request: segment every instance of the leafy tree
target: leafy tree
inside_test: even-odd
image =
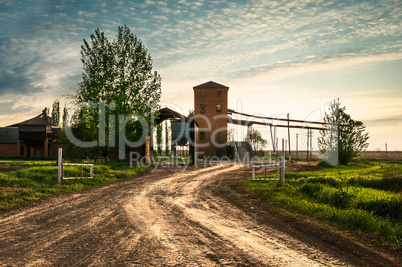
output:
[[[100,111],[95,108],[87,108],[84,113],[76,115],[73,119],[74,127],[85,123],[85,128],[91,129],[85,139],[96,140],[99,135],[99,131],[105,129],[105,146],[114,145],[118,139],[118,129],[114,136],[115,140],[108,140],[113,137],[109,135],[109,115],[122,115],[126,118],[132,115],[140,115],[145,119],[150,127],[151,114],[157,109],[161,93],[161,79],[159,74],[152,70],[152,60],[147,50],[140,40],[130,30],[127,26],[122,27],[118,26],[117,39],[110,42],[98,28],[90,37],[90,41],[85,40],[81,48],[81,60],[83,64],[83,79],[75,96],[76,103],[104,103],[105,107],[103,113],[105,121],[100,123]],[[131,141],[138,141],[144,129],[139,121],[129,120],[126,125],[127,138]],[[105,124],[103,129],[99,127],[101,123]],[[121,129],[124,125],[115,125]],[[82,137],[79,131],[76,136]]]
[[[318,143],[321,153],[328,155],[337,155],[337,162],[343,165],[347,165],[351,159],[358,156],[367,149],[369,144],[367,141],[369,137],[368,133],[365,133],[365,127],[362,122],[353,120],[350,115],[345,112],[346,108],[341,106],[341,105],[338,99],[330,104],[329,109],[324,118],[324,120],[327,124],[327,130],[320,131],[321,136],[318,139]]]
[[[254,152],[256,152],[263,149],[267,144],[267,140],[263,139],[261,133],[256,129],[252,129],[249,135],[249,138],[253,148]]]
[[[170,131],[171,133],[171,127],[169,126],[167,121],[165,121],[165,154],[168,155],[170,154],[170,150],[171,136]]]
[[[62,128],[64,128],[65,124],[67,121],[67,108],[66,103],[63,109],[63,113],[62,118],[63,122],[62,123]]]
[[[55,126],[59,126],[60,120],[60,102],[59,100],[55,100],[52,107],[52,125]]]

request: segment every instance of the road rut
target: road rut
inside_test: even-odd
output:
[[[164,168],[144,174],[132,179],[93,189],[80,193],[57,197],[37,204],[19,211],[13,211],[0,215],[0,264],[6,266],[108,266],[112,265],[137,266],[305,266],[370,265],[370,259],[361,262],[355,257],[348,258],[348,252],[343,253],[331,250],[321,244],[313,244],[294,237],[289,231],[282,231],[276,227],[271,227],[269,219],[262,223],[255,217],[256,211],[252,213],[232,203],[227,193],[228,188],[220,190],[219,186],[239,176],[242,172],[240,167],[228,165],[197,169]]]

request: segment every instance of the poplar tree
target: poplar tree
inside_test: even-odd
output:
[[[351,159],[358,156],[367,149],[368,145],[369,134],[365,130],[364,122],[353,120],[350,115],[345,112],[346,108],[341,106],[339,99],[330,103],[329,110],[325,115],[324,120],[327,124],[327,130],[320,131],[320,136],[318,139],[318,145],[321,153],[329,155],[333,155],[337,156],[337,162],[343,165],[347,165]]]
[[[125,118],[131,115],[139,115],[147,120],[148,125],[150,125],[151,113],[157,109],[161,94],[161,79],[159,74],[153,70],[152,59],[146,48],[138,38],[130,30],[127,26],[119,26],[116,39],[110,42],[102,31],[96,29],[94,34],[90,35],[90,41],[84,40],[81,49],[81,59],[83,67],[82,81],[75,96],[76,103],[104,103],[106,107],[105,111],[106,147],[109,142],[108,130],[109,126],[108,115],[124,115]],[[73,120],[76,127],[75,134],[78,138],[83,128],[91,131],[85,131],[86,135],[83,139],[96,140],[99,133],[99,110],[95,108],[88,108],[83,112],[78,113]],[[126,126],[126,136],[131,141],[137,141],[141,135],[143,130],[140,121],[129,121]],[[124,127],[118,124],[118,120],[116,118],[116,127]],[[118,139],[118,129],[114,138]]]
[[[167,121],[165,121],[165,152],[166,156],[170,154],[170,149],[171,137],[170,133],[171,129],[169,126]]]
[[[59,100],[55,100],[52,106],[52,111],[51,116],[52,114],[52,126],[59,126],[60,120],[60,102]]]
[[[162,154],[162,131],[163,131],[162,127],[162,123],[160,123],[156,125],[156,143],[158,156],[161,156]]]

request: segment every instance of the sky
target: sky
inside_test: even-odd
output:
[[[82,77],[82,64],[80,60],[81,44],[98,28],[105,33],[111,42],[115,38],[118,26],[127,25],[142,41],[151,55],[154,69],[162,76],[162,106],[178,107],[185,115],[193,106],[193,86],[212,80],[229,87],[229,108],[251,114],[282,117],[289,113],[291,119],[321,120],[328,104],[337,98],[354,120],[360,120],[365,124],[370,135],[370,150],[380,149],[384,151],[386,142],[389,150],[402,150],[402,6],[401,0],[353,1],[288,0],[280,1],[257,0],[227,1],[223,0],[135,1],[36,0],[30,1],[0,0],[0,126],[6,126],[35,116],[59,98],[63,106],[67,95],[74,94]],[[292,129],[291,144],[294,148],[296,134],[305,135]],[[263,135],[268,139],[267,129],[262,128]]]

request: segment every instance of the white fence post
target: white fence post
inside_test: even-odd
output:
[[[279,181],[282,186],[285,182],[285,158],[283,157],[281,158],[280,169],[280,179]]]
[[[62,180],[63,170],[62,153],[62,148],[58,148],[58,184],[61,184]]]

